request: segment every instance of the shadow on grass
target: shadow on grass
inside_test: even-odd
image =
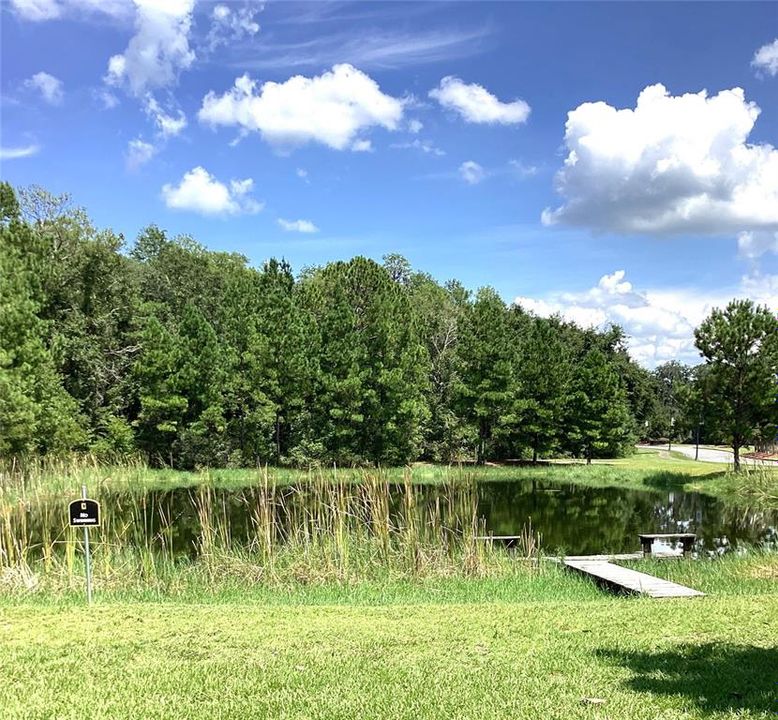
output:
[[[778,647],[766,648],[727,644],[708,643],[701,645],[682,645],[668,651],[648,652],[609,650],[598,650],[597,656],[630,669],[635,675],[625,683],[633,691],[658,695],[681,696],[705,713],[714,713],[730,711],[747,711],[771,716],[778,712]]]

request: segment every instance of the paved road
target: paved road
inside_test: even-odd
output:
[[[733,464],[734,458],[732,451],[728,450],[706,448],[700,447],[699,452],[699,461],[724,464]],[[679,452],[693,459],[695,456],[695,445],[690,445],[672,444],[672,450]],[[741,463],[745,465],[759,465],[778,466],[778,461],[774,460],[757,460],[741,457]],[[659,446],[639,445],[640,449],[646,449],[662,451],[666,451],[667,446]]]

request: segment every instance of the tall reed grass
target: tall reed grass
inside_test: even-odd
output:
[[[320,472],[311,472],[303,483],[277,484],[265,468],[255,485],[233,492],[216,489],[207,483],[177,493],[113,491],[99,482],[89,493],[103,504],[103,527],[90,531],[96,589],[151,588],[170,594],[190,581],[215,590],[226,585],[254,584],[277,585],[324,582],[350,583],[377,578],[479,577],[487,575],[505,562],[505,551],[479,539],[486,532],[478,513],[477,487],[464,475],[442,486],[414,486],[409,470],[400,483],[391,482],[386,471],[361,471],[358,483],[350,476],[342,479]],[[0,591],[39,590],[62,592],[81,586],[82,578],[81,534],[66,526],[67,494],[40,494],[29,484],[26,493],[0,495]],[[529,529],[515,554],[535,558],[539,553],[539,538]]]

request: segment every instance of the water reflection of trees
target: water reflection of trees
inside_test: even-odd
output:
[[[480,488],[480,510],[486,519],[486,526],[496,534],[516,534],[530,517],[533,526],[541,532],[545,549],[561,549],[574,554],[634,551],[638,546],[637,535],[642,532],[696,532],[699,540],[698,549],[710,550],[740,544],[761,544],[775,541],[778,513],[726,504],[710,496],[694,493],[638,491],[615,488],[588,488],[580,486],[509,482],[483,484]]]
[[[642,532],[696,532],[699,550],[717,551],[743,544],[778,544],[778,512],[727,504],[707,495],[692,493],[629,490],[618,488],[595,488],[523,481],[482,483],[478,487],[478,512],[484,518],[486,529],[497,535],[519,535],[523,525],[531,519],[533,528],[541,532],[544,550],[561,550],[573,554],[635,551],[638,547],[638,534]],[[142,494],[117,493],[102,497],[104,521],[131,545],[166,550],[175,555],[196,553],[203,523],[196,500],[196,490],[176,489]],[[254,516],[259,492],[251,488],[238,491],[216,490],[210,510],[229,531],[231,542],[240,547],[255,537]],[[27,508],[25,523],[28,547],[41,547],[66,538],[65,504],[40,503]],[[304,512],[309,501],[304,491],[289,488],[278,491],[286,494],[275,521],[282,534],[290,512]],[[449,500],[446,489],[427,485],[418,489],[418,501],[431,512]],[[402,500],[402,486],[393,487],[392,500],[398,507]]]

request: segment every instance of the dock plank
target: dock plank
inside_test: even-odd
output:
[[[703,596],[704,593],[691,588],[611,563],[607,560],[596,558],[568,558],[563,561],[565,566],[594,578],[609,585],[635,593],[644,594],[654,598]]]

